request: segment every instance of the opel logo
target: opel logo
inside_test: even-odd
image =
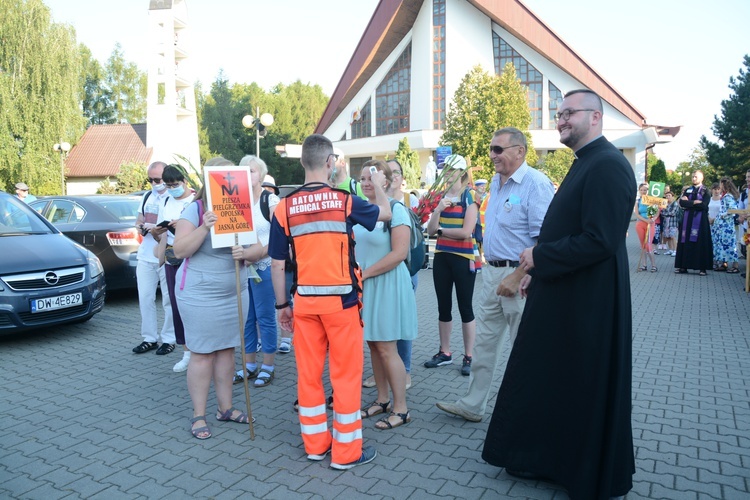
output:
[[[57,284],[59,280],[59,279],[58,275],[54,272],[50,271],[45,274],[44,279],[46,283],[53,286]]]

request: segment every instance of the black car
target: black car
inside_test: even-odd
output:
[[[143,237],[134,227],[141,201],[141,197],[125,195],[88,195],[84,196],[61,196],[43,197],[29,204],[64,234],[95,254],[101,261],[105,271],[105,276],[108,290],[136,288],[136,276],[137,252]]]
[[[0,334],[14,333],[30,329],[87,320],[103,309],[106,289],[102,265],[95,255],[69,239],[25,203],[14,196],[0,190]]]

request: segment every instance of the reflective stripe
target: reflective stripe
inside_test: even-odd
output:
[[[290,229],[291,237],[300,236],[313,233],[324,232],[347,233],[347,227],[346,222],[340,221],[325,221],[315,221],[292,226]]]
[[[311,295],[345,295],[351,293],[353,289],[352,285],[317,286],[309,285],[298,285],[297,289],[297,293],[302,296]]]
[[[340,443],[351,443],[357,440],[362,440],[362,432],[361,428],[356,430],[357,431],[343,433],[333,428],[333,439]]]
[[[327,432],[328,427],[326,422],[322,422],[324,423],[311,425],[300,424],[301,432],[303,434],[311,435],[320,433]]]
[[[322,404],[317,406],[312,407],[308,407],[300,406],[298,412],[300,416],[307,417],[315,417],[326,413],[326,404]]]
[[[339,414],[334,411],[333,415],[335,422],[344,425],[351,424],[361,420],[361,411],[359,410],[349,414]]]

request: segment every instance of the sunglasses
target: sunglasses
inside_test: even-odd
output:
[[[498,155],[502,154],[505,150],[516,147],[522,147],[519,145],[512,145],[504,148],[500,146],[490,146],[489,148],[490,152],[494,153]]]
[[[155,184],[159,184],[163,181],[162,180],[161,178],[150,178],[149,176],[148,181],[150,183]]]

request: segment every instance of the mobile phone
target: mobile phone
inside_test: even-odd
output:
[[[157,227],[168,228],[171,221],[165,220],[157,224]]]
[[[369,169],[371,175],[375,174],[377,172],[377,168],[374,166],[370,166]]]

